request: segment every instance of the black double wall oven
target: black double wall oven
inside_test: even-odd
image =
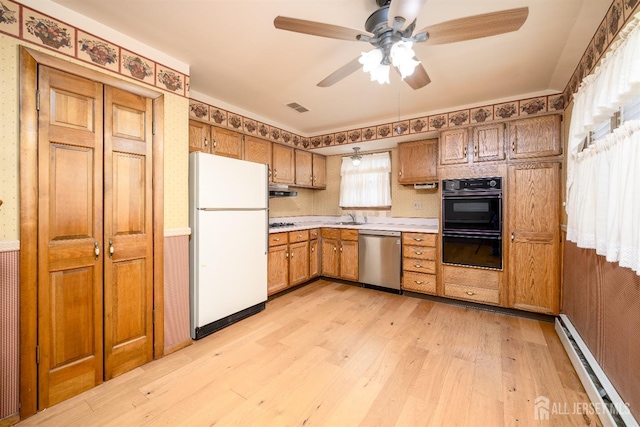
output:
[[[442,181],[442,263],[447,264],[461,265],[501,270],[502,266],[502,239],[503,235],[502,218],[503,199],[502,194],[502,177],[489,177],[487,178],[453,179]]]

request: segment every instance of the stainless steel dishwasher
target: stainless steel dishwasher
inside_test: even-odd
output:
[[[364,230],[359,230],[359,282],[365,285],[391,289],[400,292],[401,270],[401,233],[394,231]]]

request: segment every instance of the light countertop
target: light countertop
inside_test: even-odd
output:
[[[293,226],[281,227],[271,227],[268,233],[277,233],[325,227],[338,228],[345,228],[361,230],[373,230],[428,233],[438,233],[439,227],[439,220],[436,218],[396,218],[374,217],[367,217],[365,223],[365,218],[361,217],[356,217],[356,222],[361,224],[338,224],[342,222],[352,221],[349,216],[307,216],[305,217],[291,217],[271,218],[269,223],[293,223]]]

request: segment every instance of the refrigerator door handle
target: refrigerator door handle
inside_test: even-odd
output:
[[[269,250],[269,212],[270,214],[269,205],[269,193],[268,189],[270,172],[268,165],[265,165],[265,205],[266,209],[265,222],[266,222],[265,227],[265,254],[268,254]]]

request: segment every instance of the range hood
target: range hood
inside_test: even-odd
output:
[[[293,197],[297,196],[297,192],[289,189],[288,185],[282,184],[269,184],[269,198],[284,197]]]

